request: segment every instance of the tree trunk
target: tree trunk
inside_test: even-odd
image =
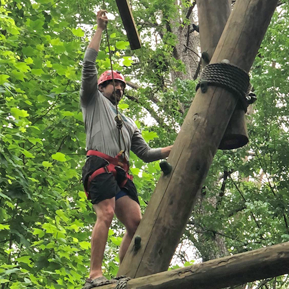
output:
[[[207,53],[209,59],[211,59],[216,48],[223,31],[231,12],[231,1],[227,0],[221,0],[217,1],[213,0],[197,0],[198,14],[199,23],[200,37],[201,52]],[[212,238],[212,242],[208,243],[199,242],[197,247],[205,261],[208,260],[219,258],[229,254],[228,253],[223,237],[219,235],[213,235]],[[216,208],[217,204],[217,196],[208,198],[207,200],[212,206]],[[207,213],[200,207],[197,213],[202,215]],[[199,237],[198,239],[203,239],[200,232],[198,233]],[[209,63],[203,62],[203,67]]]
[[[194,3],[192,6],[181,12],[186,15],[185,19],[190,23],[187,25],[182,25],[182,22],[184,22],[184,18],[174,19],[170,20],[170,29],[172,33],[176,36],[178,40],[173,52],[174,56],[177,60],[181,60],[184,64],[186,69],[186,73],[180,72],[172,72],[171,74],[173,83],[176,78],[183,79],[193,79],[199,64],[200,58],[200,53],[198,52],[199,44],[199,37],[198,33],[192,30],[192,23],[196,23],[196,16],[193,9],[194,7]],[[175,5],[179,6],[178,0]]]
[[[222,88],[214,87],[209,87],[204,94],[199,89],[196,95],[169,157],[169,161],[173,167],[171,174],[161,177],[136,233],[141,237],[141,248],[136,252],[133,240],[117,274],[129,276],[133,278],[148,275],[167,270],[186,223],[191,213],[196,194],[200,190],[227,126],[238,101],[231,93]],[[210,63],[218,63],[227,58],[230,62],[248,72],[253,62],[277,4],[277,0],[243,0],[236,3],[235,8],[230,17]]]

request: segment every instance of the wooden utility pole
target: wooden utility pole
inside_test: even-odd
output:
[[[202,55],[206,53],[206,58],[211,59],[231,12],[231,0],[222,0],[218,1],[208,0],[197,0],[200,35],[200,40]],[[247,132],[247,128],[245,120],[245,111],[239,103],[233,114],[228,125],[219,147],[221,149],[235,149],[246,145],[249,141]],[[207,65],[206,61],[203,60],[203,66]]]
[[[136,288],[141,289],[174,289],[178,288],[185,289],[218,289],[263,279],[274,277],[289,273],[289,242],[269,247],[218,259],[213,260],[199,264],[183,268],[160,273],[135,279],[130,280],[125,288],[130,289]],[[112,284],[100,287],[103,289],[112,289],[116,288],[116,284]],[[95,289],[100,288],[95,286]]]
[[[208,54],[209,59],[211,59],[219,41],[231,12],[230,0],[220,0],[216,1],[212,0],[197,0],[198,13],[199,25],[200,37],[201,51]],[[204,63],[205,65],[208,63]]]
[[[222,88],[208,86],[208,90],[203,94],[199,88],[172,150],[168,160],[173,165],[173,171],[169,175],[161,177],[136,233],[141,237],[141,248],[135,253],[133,240],[119,270],[119,275],[125,275],[135,278],[167,270],[184,228],[191,213],[196,194],[200,190],[230,119],[238,101],[231,93]],[[224,59],[248,72],[253,62],[277,4],[278,0],[243,0],[237,2],[225,28],[212,59],[210,63],[219,63]]]

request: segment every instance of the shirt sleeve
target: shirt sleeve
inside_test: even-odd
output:
[[[150,148],[143,138],[140,131],[136,128],[132,138],[132,143],[131,150],[141,159],[145,162],[152,162],[157,160],[162,159],[161,148],[154,149]]]
[[[82,76],[82,80],[80,92],[80,97],[81,105],[85,107],[86,106],[95,98],[98,92],[97,79],[97,72],[95,63],[98,52],[95,50],[91,48],[87,48],[84,58],[83,63]]]

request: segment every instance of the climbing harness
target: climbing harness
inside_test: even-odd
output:
[[[247,111],[248,105],[252,103],[249,92],[251,88],[249,76],[247,72],[240,68],[234,65],[225,62],[209,64],[204,68],[199,82],[197,85],[196,90],[201,87],[201,91],[204,93],[206,92],[209,85],[215,86],[222,87],[231,92],[238,97],[245,112]]]
[[[121,159],[122,151],[115,157],[114,158],[107,155],[101,152],[93,150],[90,150],[87,152],[87,156],[96,156],[101,158],[107,161],[107,165],[96,170],[88,177],[86,194],[88,195],[89,187],[92,180],[97,176],[104,173],[112,173],[113,175],[116,179],[120,176],[121,176],[121,180],[118,184],[120,188],[121,188],[125,187],[126,183],[127,183],[128,179],[133,180],[133,176],[128,173],[129,169],[129,163],[125,160]]]

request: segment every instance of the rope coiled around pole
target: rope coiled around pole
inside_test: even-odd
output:
[[[250,82],[250,78],[247,72],[240,68],[234,65],[227,63],[223,62],[221,63],[217,63],[209,64],[204,68],[200,79],[197,85],[196,90],[201,87],[202,92],[205,93],[209,85],[221,87],[231,92],[238,97],[245,112],[247,111],[247,108],[250,102],[247,96],[251,88]]]

